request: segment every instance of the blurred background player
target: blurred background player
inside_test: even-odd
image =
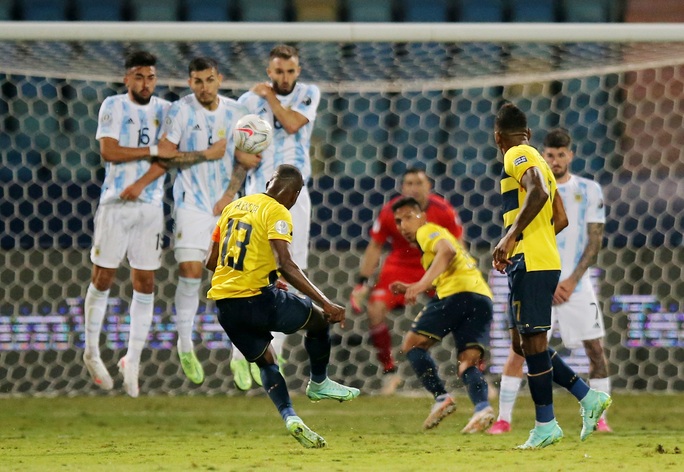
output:
[[[396,225],[405,239],[419,247],[423,254],[421,260],[426,273],[415,283],[404,283],[401,278],[389,285],[392,292],[404,294],[406,304],[415,304],[418,295],[434,289],[436,294],[419,313],[405,337],[402,348],[416,374],[428,391],[433,395],[435,402],[424,424],[425,429],[432,429],[456,409],[455,400],[446,391],[444,382],[439,376],[437,367],[428,350],[450,333],[454,336],[458,362],[458,373],[463,382],[474,405],[474,413],[461,433],[474,433],[483,431],[491,425],[495,417],[493,408],[489,404],[487,383],[479,367],[485,351],[484,343],[489,331],[493,313],[492,292],[477,267],[477,263],[450,232],[445,228],[427,221],[425,213],[416,199],[405,196],[392,204]]]
[[[370,293],[366,308],[371,340],[377,352],[377,358],[382,365],[384,377],[381,395],[391,395],[402,382],[392,354],[392,339],[386,321],[389,311],[405,307],[403,294],[389,291],[389,284],[397,280],[401,280],[408,284],[416,282],[423,276],[424,270],[420,261],[421,253],[420,249],[405,239],[400,233],[394,220],[392,205],[402,197],[411,197],[417,200],[426,215],[427,221],[435,223],[445,228],[460,241],[463,231],[458,215],[448,201],[432,192],[432,185],[424,170],[416,168],[408,168],[403,175],[401,183],[401,195],[395,197],[382,207],[370,231],[370,240],[361,260],[357,283],[352,291],[350,302],[354,312],[361,313]],[[375,285],[370,289],[368,282],[375,272],[379,264],[385,244],[389,244],[390,250],[384,261]]]
[[[113,388],[113,381],[100,357],[99,340],[110,290],[117,269],[126,255],[130,264],[133,290],[130,312],[131,322],[127,353],[117,364],[124,377],[124,390],[132,397],[138,397],[138,365],[152,323],[154,294],[154,273],[161,265],[161,240],[164,228],[164,219],[162,201],[165,169],[158,164],[150,164],[151,157],[160,155],[158,144],[161,123],[170,103],[153,95],[157,81],[155,56],[145,51],[136,51],[126,57],[124,83],[128,92],[106,98],[100,108],[96,136],[99,141],[101,155],[105,163],[105,175],[98,208],[94,220],[94,237],[91,258],[93,265],[92,279],[86,294],[84,307],[86,327],[84,362],[93,381],[102,389],[109,390]]]
[[[234,149],[232,131],[236,122],[247,113],[245,108],[234,100],[217,94],[223,78],[214,59],[201,56],[190,61],[188,83],[193,93],[185,96],[172,104],[164,123],[164,137],[159,144],[161,148],[181,151],[183,157],[173,186],[174,204],[174,254],[178,264],[179,276],[175,296],[176,322],[178,333],[177,349],[184,373],[193,383],[200,384],[204,379],[203,369],[195,354],[192,339],[194,318],[199,306],[199,293],[205,261],[213,229],[223,208],[231,202],[243,183],[247,167],[256,165],[259,158]]]
[[[300,268],[305,271],[308,267],[311,215],[311,202],[307,185],[311,177],[310,147],[312,134],[320,100],[320,91],[316,85],[297,82],[301,72],[299,52],[295,47],[282,44],[271,49],[266,72],[270,81],[256,84],[252,89],[241,96],[238,101],[246,107],[250,113],[256,114],[273,125],[273,140],[271,145],[261,153],[261,164],[248,171],[245,187],[245,195],[264,192],[266,183],[280,164],[291,164],[299,169],[304,179],[304,186],[296,203],[290,210],[294,225],[294,231],[292,244],[293,258]],[[250,374],[249,366],[244,357],[239,351],[234,351],[230,366],[239,389],[246,390],[251,387],[253,376],[255,381],[259,382],[259,376]],[[280,364],[284,363],[283,350],[285,335],[281,333],[274,333],[273,344]]]
[[[548,345],[547,331],[551,328],[551,311],[554,294],[560,277],[561,262],[554,236],[569,225],[552,171],[537,150],[529,145],[530,132],[525,114],[513,104],[507,103],[501,107],[496,116],[494,138],[504,158],[504,166],[501,178],[501,188],[505,234],[493,250],[493,268],[508,275],[509,289],[509,322],[512,349],[520,356],[524,356],[528,371],[528,384],[535,407],[535,425],[526,441],[518,449],[539,449],[555,444],[563,438],[563,433],[555,417],[553,401],[553,381],[567,389],[580,403],[583,426],[579,436],[582,442],[593,432],[603,411],[610,406],[612,400],[608,394],[591,389]]]
[[[304,185],[302,174],[292,165],[283,164],[279,166],[266,187],[266,192],[246,196],[229,205],[222,214],[212,237],[213,243],[206,267],[214,271],[209,298],[214,299],[219,310],[218,320],[232,342],[248,359],[259,366],[263,387],[281,415],[289,432],[304,446],[310,448],[322,448],[327,444],[322,437],[307,427],[294,411],[285,380],[279,370],[271,343],[275,331],[291,334],[299,330],[306,330],[304,345],[310,361],[310,380],[306,389],[307,396],[313,401],[328,399],[348,402],[359,395],[359,389],[344,386],[328,378],[327,373],[331,349],[330,324],[345,321],[345,307],[333,303],[309,280],[293,259],[290,252],[293,230],[293,222],[289,210],[295,203]],[[305,296],[299,296],[278,288],[275,283],[279,275]]]
[[[605,221],[605,211],[601,187],[596,182],[571,174],[570,165],[574,155],[570,136],[565,130],[557,129],[548,133],[544,140],[543,156],[555,176],[569,222],[569,226],[557,235],[556,239],[561,259],[561,276],[553,298],[552,317],[552,328],[557,321],[563,344],[568,348],[578,348],[584,346],[589,362],[589,383],[592,388],[610,394],[610,380],[608,376],[608,366],[602,343],[605,332],[603,317],[587,269],[595,263],[602,244]],[[502,434],[511,431],[512,411],[522,379],[523,358],[511,350],[504,366],[500,389],[499,416],[495,424],[488,430],[488,434]],[[605,419],[605,410],[597,425],[597,432],[613,432]]]

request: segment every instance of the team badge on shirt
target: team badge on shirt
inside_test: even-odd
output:
[[[288,223],[284,220],[278,220],[275,224],[275,229],[277,233],[283,235],[287,235],[289,232],[289,227]]]
[[[520,156],[514,160],[514,165],[517,166],[522,164],[528,162],[526,156]]]

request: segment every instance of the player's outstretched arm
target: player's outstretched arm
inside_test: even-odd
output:
[[[289,242],[279,239],[269,239],[271,248],[276,259],[278,270],[285,280],[302,293],[310,297],[313,302],[321,306],[324,314],[328,315],[328,321],[331,323],[339,323],[344,327],[345,311],[343,306],[334,303],[323,294],[323,292],[310,281],[292,258],[290,252]]]
[[[177,145],[162,137],[159,146],[159,155],[158,162],[165,167],[187,168],[193,165],[203,162],[213,160],[217,160],[221,158],[225,155],[227,141],[225,138],[216,142],[206,150],[199,151],[183,152],[177,151]]]

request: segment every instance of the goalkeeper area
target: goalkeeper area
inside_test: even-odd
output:
[[[234,98],[265,78],[268,51],[283,40],[300,47],[302,82],[318,84],[322,94],[312,141],[312,224],[309,275],[334,301],[347,303],[375,214],[398,190],[398,182],[407,167],[421,166],[433,180],[435,191],[452,202],[464,222],[465,238],[485,275],[490,273],[491,250],[501,235],[501,204],[498,183],[502,165],[493,137],[494,115],[504,101],[512,101],[527,113],[534,146],[540,147],[545,132],[558,126],[568,130],[576,145],[572,171],[602,185],[607,209],[606,233],[595,276],[607,328],[605,342],[613,388],[619,392],[680,393],[684,391],[684,124],[684,32],[680,25],[574,24],[405,24],[230,24],[33,24],[4,23],[0,28],[0,120],[0,192],[0,396],[121,396],[121,377],[110,394],[93,386],[81,359],[84,342],[83,296],[90,280],[93,221],[104,173],[95,135],[99,106],[106,97],[123,91],[123,57],[128,50],[145,48],[159,57],[157,95],[172,101],[187,94],[187,65],[200,54],[217,58],[225,78],[221,94]],[[165,252],[162,267],[157,273],[154,323],[139,373],[142,396],[238,396],[228,366],[230,345],[216,321],[214,305],[204,298],[196,322],[195,342],[207,379],[197,387],[184,377],[177,358],[173,306],[177,268],[169,246],[172,225],[170,183],[167,179]],[[348,311],[346,329],[334,326],[330,377],[373,395],[381,388],[382,370],[368,337],[367,320]],[[121,267],[113,288],[104,327],[103,360],[113,373],[128,340],[129,271]],[[496,381],[509,348],[503,315],[507,288],[491,273],[497,313],[491,332],[490,375]],[[300,334],[286,341],[285,377],[292,392],[304,391],[309,367]],[[354,417],[375,418],[375,449],[384,450],[380,425],[389,421],[405,430],[404,403],[384,420],[362,410],[344,418],[331,417],[330,432],[357,429]],[[433,352],[450,389],[459,386],[451,337]],[[218,433],[204,431],[217,450],[237,439],[246,426],[225,428],[217,424]],[[390,315],[395,347],[410,324],[415,310]],[[353,458],[366,429],[360,427],[344,440],[349,464],[361,470],[365,465]],[[406,394],[422,390],[403,357],[398,356]],[[135,441],[122,433],[101,446],[124,455]],[[469,440],[461,447],[485,454],[485,446],[503,449],[495,439]],[[578,371],[586,374],[589,363],[582,352],[561,351]],[[266,407],[265,422],[247,420],[262,432],[278,421]],[[231,419],[239,409],[227,405],[203,408]],[[638,456],[660,458],[654,447],[634,444]],[[589,456],[618,455],[612,442]],[[136,422],[155,414],[133,408],[129,413]],[[564,445],[560,449],[582,463],[581,454]],[[226,447],[225,457],[243,456],[238,447]],[[265,459],[253,468],[272,467],[273,461]],[[206,440],[198,429],[194,446]],[[413,432],[404,443],[414,446]],[[204,421],[188,417],[187,425]]]

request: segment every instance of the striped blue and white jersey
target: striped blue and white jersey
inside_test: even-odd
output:
[[[168,101],[152,95],[149,104],[141,105],[131,100],[127,93],[107,97],[102,104],[99,112],[96,139],[111,138],[117,140],[120,146],[133,148],[146,147],[157,144],[161,135],[161,125],[165,114],[170,105]],[[121,163],[105,162],[105,177],[100,196],[100,204],[116,201],[123,190],[135,182],[148,171],[151,163],[147,160],[138,160]],[[162,176],[146,187],[138,198],[139,201],[162,206],[164,176]]]
[[[281,95],[276,95],[283,107],[296,111],[308,119],[308,123],[302,127],[294,134],[289,134],[276,119],[272,110],[265,99],[250,91],[242,95],[238,101],[246,106],[250,113],[258,115],[273,125],[273,140],[271,145],[261,153],[262,160],[259,166],[248,171],[246,180],[245,189],[247,195],[265,191],[266,184],[280,164],[292,164],[300,170],[306,184],[311,176],[310,148],[313,129],[318,107],[320,100],[320,92],[317,86],[309,84],[297,83],[291,93],[285,96]]]
[[[218,95],[219,104],[216,110],[210,112],[200,104],[194,94],[188,94],[172,104],[165,120],[163,130],[167,139],[178,146],[178,150],[183,152],[203,151],[222,138],[227,138],[226,152],[222,159],[202,162],[185,169],[180,169],[175,180],[173,190],[175,207],[187,209],[204,213],[213,214],[213,207],[228,187],[234,164],[234,142],[232,130],[239,118],[247,114],[246,108],[235,100]]]
[[[588,242],[588,233],[587,228],[589,223],[605,223],[606,219],[602,190],[598,183],[588,179],[571,175],[570,180],[564,183],[558,183],[558,190],[563,202],[568,219],[569,225],[556,236],[557,244],[561,259],[561,280],[569,277],[577,265]],[[590,271],[586,271],[576,288],[575,292],[579,291],[587,284],[591,284]]]

